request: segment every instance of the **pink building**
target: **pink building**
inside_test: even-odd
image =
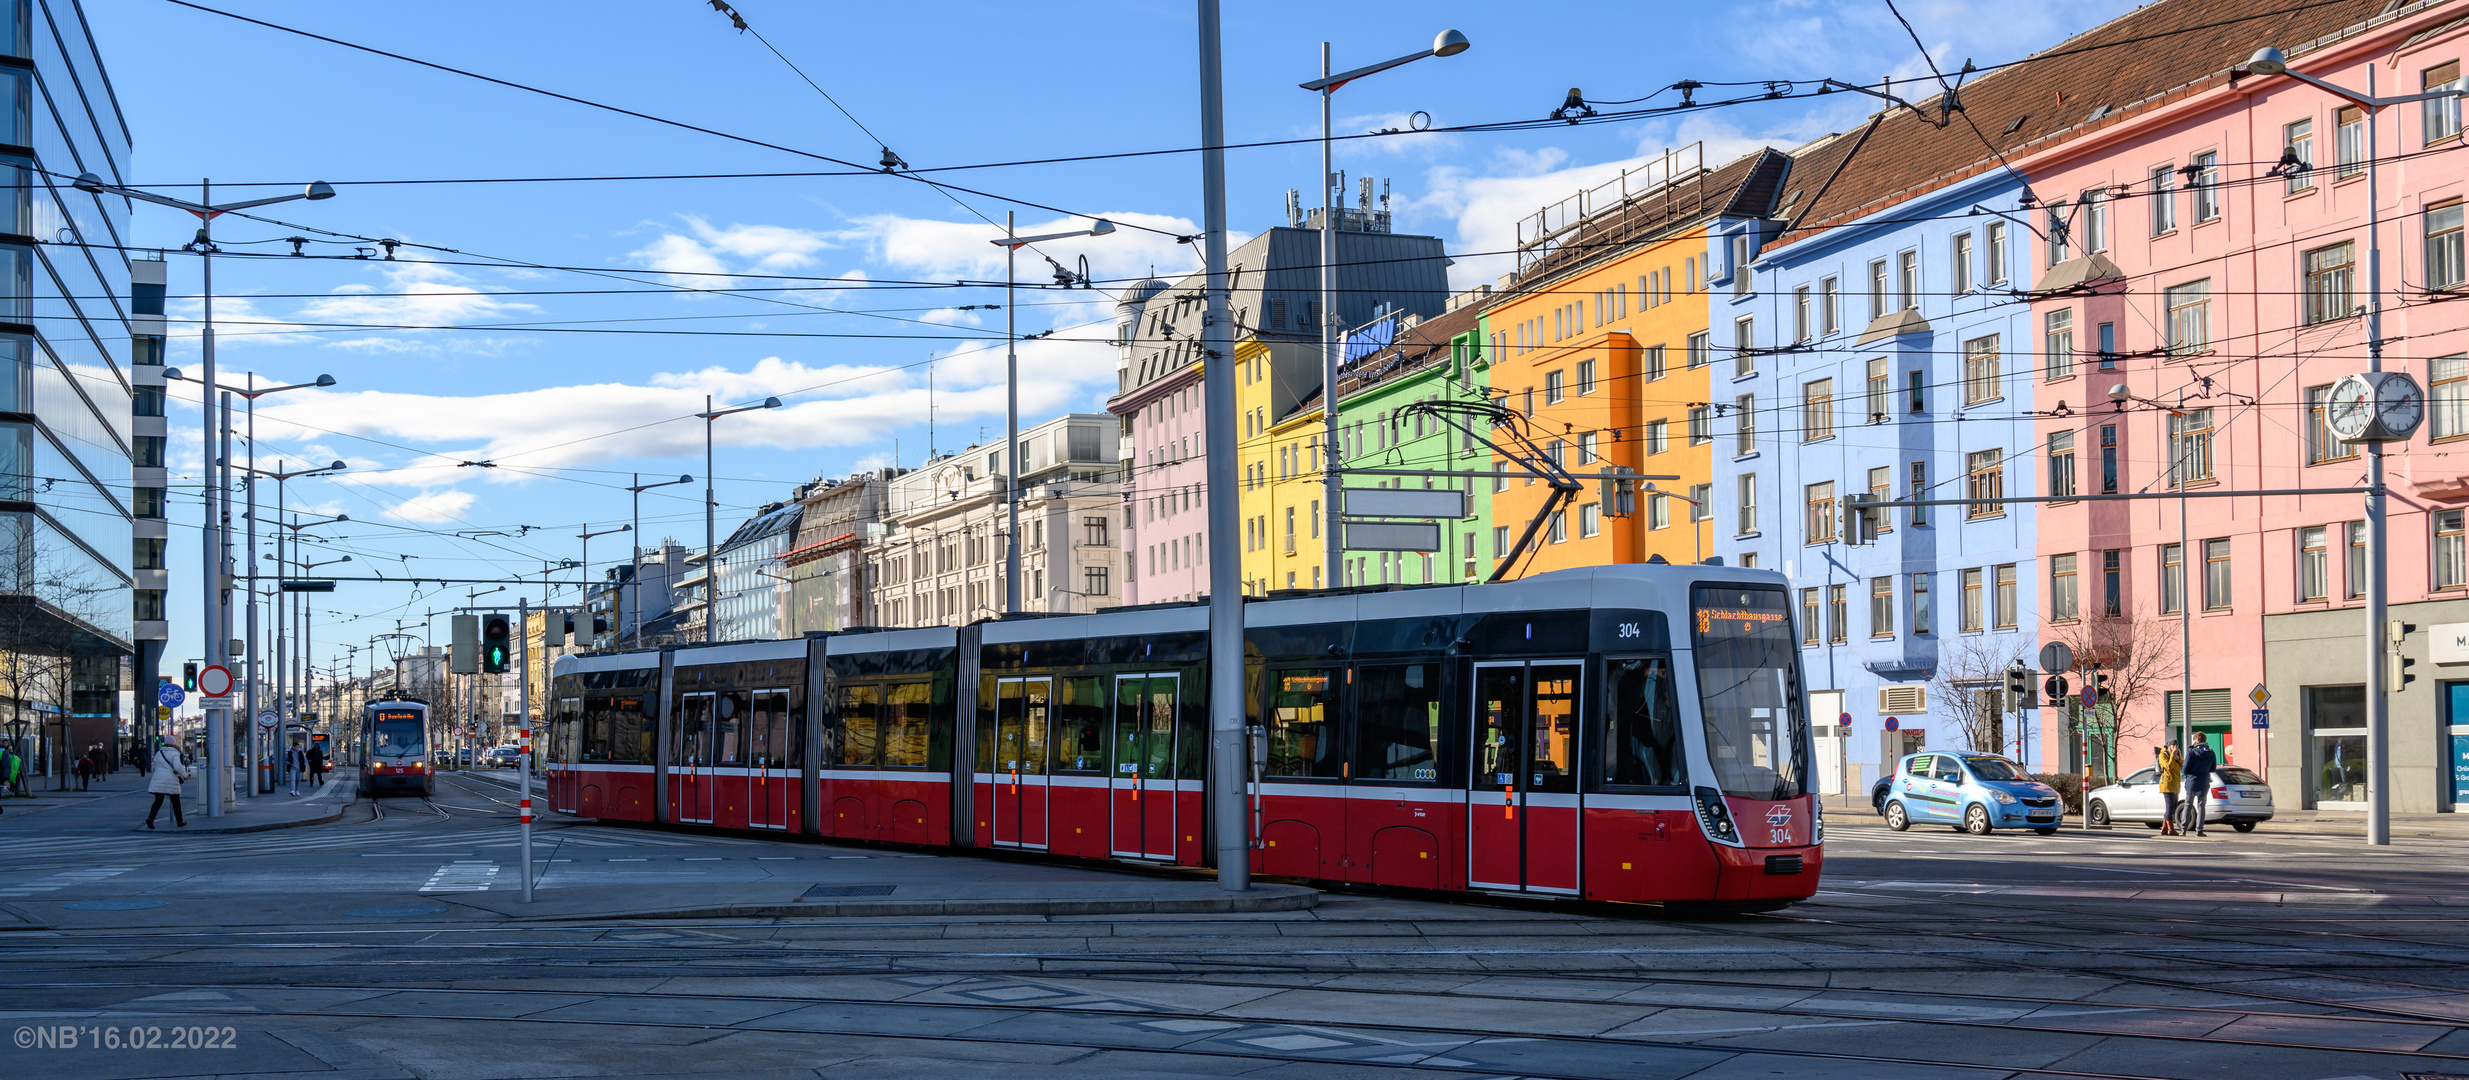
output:
[[[2285,49],[2292,69],[2356,90],[2391,95],[2459,83],[2469,3],[2342,2],[2246,22],[2247,3],[2176,0],[2152,5],[2061,47],[2211,24],[2128,48],[2106,82],[2051,87],[2050,105],[2087,119],[2043,144],[2006,149],[2040,203],[2013,212],[2043,234],[2030,301],[2041,337],[2040,470],[2047,495],[2356,487],[2364,481],[2364,455],[2324,429],[2319,402],[2336,380],[2367,369],[2368,156],[2379,158],[2385,370],[2407,372],[2429,391],[2429,419],[2411,442],[2389,447],[2389,581],[2393,617],[2420,627],[2403,648],[2418,680],[2391,695],[2393,809],[2445,811],[2469,800],[2469,665],[2452,666],[2442,633],[2469,632],[2468,440],[2469,304],[2448,302],[2463,282],[2461,199],[2469,172],[2457,99],[2382,109],[2370,152],[2364,115],[2346,100],[2286,76],[2231,73],[2260,46]],[[2038,556],[2048,590],[2041,636],[2110,654],[2129,698],[2111,730],[2045,723],[2048,760],[2120,775],[2146,766],[2178,716],[2180,620],[2191,619],[2192,721],[2228,762],[2265,773],[2282,808],[2359,806],[2364,802],[2363,498],[2359,494],[2066,502],[2042,510]],[[2250,688],[2269,690],[2268,729],[2252,727]],[[2008,117],[1972,116],[1992,137]],[[2139,401],[2114,406],[2111,388],[2122,384]]]

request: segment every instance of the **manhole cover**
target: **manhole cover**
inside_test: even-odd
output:
[[[419,917],[446,913],[448,909],[441,906],[417,905],[395,905],[352,910],[345,913],[351,917],[374,918]]]
[[[82,911],[119,911],[149,909],[167,906],[167,902],[159,900],[103,900],[66,903],[62,905],[64,909]]]
[[[801,896],[802,900],[854,897],[888,896],[893,894],[897,885],[818,885],[810,888]]]

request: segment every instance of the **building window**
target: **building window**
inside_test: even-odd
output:
[[[1889,419],[1892,406],[1891,370],[1887,358],[1871,358],[1866,365],[1867,409],[1869,423],[1882,423]]]
[[[1990,284],[2003,284],[2008,280],[2007,259],[2007,226],[2002,222],[1992,222],[1986,227],[1985,238],[1988,280]]]
[[[1927,373],[1923,370],[1915,369],[1907,372],[1908,410],[1911,415],[1922,415],[1926,410]]]
[[[2210,349],[2208,309],[2211,292],[2209,278],[2169,287],[2165,291],[2168,340],[2166,344],[2171,357],[2189,357]],[[2109,350],[2104,346],[2104,357]]]
[[[1965,232],[1956,235],[1951,242],[1949,270],[1953,292],[1957,294],[1970,293],[1973,289],[1973,237],[1971,233]]]
[[[1668,450],[1668,420],[1658,418],[1649,422],[1646,426],[1646,454],[1651,455],[1660,455]],[[1581,449],[1590,453],[1594,445],[1593,440],[1595,436],[1591,433],[1581,437]]]
[[[1104,566],[1090,566],[1084,568],[1084,594],[1091,596],[1109,596],[1109,568]]]
[[[2312,189],[2314,181],[2312,172],[2313,158],[2313,118],[2304,118],[2284,126],[2284,160],[2293,156],[2297,164],[2285,168],[2285,194],[2295,195]]]
[[[1579,506],[1580,528],[1580,538],[1591,538],[1599,535],[1601,507],[1599,503],[1590,502]]]
[[[1933,613],[1930,589],[1930,574],[1924,572],[1911,574],[1912,620],[1912,635],[1917,636],[1929,636],[1933,631]]]
[[[2101,494],[2116,494],[2119,489],[2119,445],[2116,425],[2101,425],[2099,435],[2101,458]]]
[[[1648,526],[1651,531],[1665,529],[1670,526],[1669,499],[1666,495],[1658,492],[1650,494],[1648,498]]]
[[[2359,106],[2345,106],[2336,112],[2336,174],[2338,179],[2345,180],[2364,174],[2367,151],[2364,112]]]
[[[1578,441],[1579,455],[1580,466],[1591,464],[1599,460],[1599,435],[1595,432],[1587,432],[1579,435]],[[1649,453],[1659,452],[1664,421],[1656,420],[1648,424]]]
[[[1818,379],[1804,385],[1803,406],[1803,442],[1811,442],[1831,438],[1833,434],[1832,411],[1833,391],[1831,379]]]
[[[2367,559],[2367,542],[2364,521],[2350,521],[2345,525],[2346,547],[2346,565],[2345,598],[2358,599],[2366,593]]]
[[[166,489],[158,487],[149,487],[142,486],[132,488],[132,513],[136,518],[159,519],[166,517]]]
[[[1109,519],[1103,516],[1085,517],[1083,523],[1084,533],[1083,544],[1089,546],[1106,547],[1111,545]]]
[[[164,388],[160,386],[138,385],[133,387],[132,408],[132,415],[144,417],[159,417],[164,415]],[[13,366],[23,366],[12,361]]]
[[[2230,610],[2233,601],[2230,539],[2208,539],[2203,544],[2206,590],[2205,611]]]
[[[1872,638],[1890,638],[1894,636],[1895,612],[1894,579],[1891,575],[1870,578],[1870,617]]]
[[[1910,523],[1914,526],[1925,526],[1928,522],[1928,508],[1917,503],[1929,497],[1927,461],[1910,461],[1908,473],[1910,496],[1915,502],[1910,511]]]
[[[2044,372],[2046,381],[2054,381],[2069,378],[2074,374],[2075,355],[2074,350],[2073,311],[2068,307],[2047,312],[2044,316]]]
[[[1687,433],[1689,445],[1701,445],[1712,441],[1711,410],[1708,406],[1696,405],[1687,409]]]
[[[1567,537],[1566,511],[1554,511],[1549,521],[1549,542],[1553,544],[1566,543]]]
[[[1756,369],[1756,353],[1753,315],[1743,315],[1736,318],[1734,339],[1735,365],[1735,377],[1753,374]]]
[[[2171,414],[2167,420],[2170,486],[2205,482],[2214,479],[2212,410],[2204,407]]]
[[[1888,311],[1888,265],[1886,260],[1881,259],[1870,262],[1868,270],[1870,315],[1872,320],[1882,317]]]
[[[2306,252],[2303,256],[2304,285],[2306,297],[2305,321],[2308,326],[2347,318],[2353,312],[2354,244],[2345,241]]]
[[[1829,481],[1805,485],[1806,514],[1805,525],[1806,544],[1829,543],[1835,541],[1834,482]]]
[[[2297,529],[2297,599],[2300,603],[2328,600],[2328,555],[2327,526],[2314,526]]]
[[[1813,587],[1801,589],[1802,644],[1809,646],[1818,645],[1820,630],[1820,589]]]
[[[165,608],[165,590],[133,590],[133,604],[132,619],[139,621],[162,621],[166,619]]]
[[[1581,395],[1590,395],[1597,390],[1597,361],[1590,358],[1579,361],[1576,367],[1577,393]]]
[[[2046,233],[2045,253],[2046,265],[2054,267],[2070,259],[2072,225],[2068,215],[2066,202],[2062,199],[2046,204]]]
[[[2161,605],[2163,614],[2181,614],[2185,609],[2185,586],[2182,548],[2176,544],[2165,544],[2160,547],[2161,569]]]
[[[2050,558],[2050,582],[2049,613],[2053,622],[2071,622],[2079,617],[2077,586],[2077,555],[2072,553],[2054,554]]]
[[[2084,253],[2102,252],[2108,250],[2107,207],[2106,191],[2096,188],[2084,192],[2079,196],[2077,216]]]
[[[1666,346],[1658,344],[1646,348],[1641,359],[1643,381],[1651,382],[1660,380],[1666,376]]]
[[[131,464],[137,467],[166,467],[166,436],[144,436],[134,436]]]
[[[1902,310],[1916,310],[1920,305],[1920,284],[1917,251],[1907,251],[1898,254],[1898,307]]]
[[[2150,230],[2152,236],[2160,236],[2175,230],[2175,204],[2174,200],[2176,172],[2174,166],[2162,165],[2151,169]]]
[[[167,569],[166,554],[167,541],[162,538],[134,538],[133,543],[132,569]]]
[[[1848,639],[1848,586],[1844,584],[1832,584],[1827,587],[1828,639],[1830,643],[1840,644]]]
[[[2115,370],[2118,358],[2115,322],[2101,322],[2096,325],[2096,349],[2099,360],[2099,369],[2103,371]]]
[[[2219,219],[2221,212],[2218,183],[2218,152],[2207,152],[2194,156],[2187,169],[2194,221],[2199,224]]]
[[[1869,468],[1867,476],[1868,485],[1867,493],[1871,503],[1882,504],[1892,501],[1892,468],[1887,466]],[[1879,522],[1874,531],[1881,533],[1892,532],[1892,516],[1890,512],[1881,512],[1875,515]]]
[[[1733,295],[1747,295],[1752,291],[1751,246],[1750,238],[1745,235],[1735,235],[1731,240],[1732,255]]]
[[[2122,565],[2122,552],[2118,549],[2105,549],[2102,554],[2103,586],[2103,604],[2102,609],[2104,616],[2112,618],[2121,617],[2123,610]]]
[[[1737,514],[1737,534],[1744,536],[1758,532],[1756,479],[1754,473],[1744,473],[1738,477]]]
[[[2464,541],[2464,517],[2469,515],[2469,511],[2447,510],[2430,514],[2433,520],[2434,588],[2439,589],[2453,589],[2469,586],[2469,544]]]
[[[1967,498],[1974,500],[2003,499],[2002,450],[1991,449],[1967,454]],[[1993,517],[2004,513],[2002,502],[1974,501],[1967,509],[1967,518],[1974,519]]]
[[[1840,297],[1839,278],[1829,276],[1820,281],[1820,326],[1822,334],[1832,334],[1840,330]]]
[[[2308,465],[2354,458],[2357,452],[2355,445],[2338,439],[2328,427],[2326,412],[2333,386],[2326,384],[2307,388],[2305,392],[2306,416],[2304,444],[2305,460]],[[2441,389],[2431,389],[2430,394],[2430,412],[2437,439],[2443,437],[2445,408]],[[2443,369],[2443,357],[2433,362],[2433,370],[2439,374]],[[2461,388],[2456,386],[2452,391],[2457,402]],[[2452,434],[2469,433],[2469,430],[2455,429]]]
[[[1812,296],[1808,286],[1799,286],[1794,291],[1793,314],[1794,342],[1805,342],[1811,339],[1812,323]]]
[[[1547,406],[1559,404],[1565,398],[1564,385],[1564,373],[1557,370],[1545,373],[1544,402]]]
[[[2018,564],[2002,564],[1993,569],[1993,620],[1998,629],[2013,629],[2017,626],[2019,602],[2017,574]]]
[[[2421,102],[2424,143],[2429,145],[2460,136],[2462,128],[2461,103],[2459,98],[2446,95]],[[2422,86],[2425,91],[2460,89],[2462,85],[2459,61],[2452,61],[2425,70],[2422,74]]]
[[[1754,394],[1742,394],[1736,400],[1736,455],[1748,455],[1756,451],[1756,416]]]
[[[1960,571],[1960,593],[1959,608],[1960,630],[1965,633],[1982,631],[1985,627],[1984,575],[1980,568],[1969,568]]]
[[[1693,522],[1712,520],[1711,495],[1712,484],[1696,484],[1691,486],[1689,494],[1690,502],[1689,520]]]
[[[2424,212],[2426,284],[2429,290],[2455,289],[2469,279],[2469,259],[2465,259],[2463,229],[2463,202],[2455,200],[2429,208]]]
[[[2002,397],[2000,339],[1998,335],[1992,334],[1966,341],[1963,345],[1965,404],[1969,406],[1997,400]]]
[[[2048,437],[2046,455],[2048,470],[2048,496],[2052,498],[2070,498],[2076,494],[2077,467],[2075,449],[2075,433],[2071,431],[2051,432]]]

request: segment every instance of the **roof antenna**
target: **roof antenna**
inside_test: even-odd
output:
[[[935,365],[931,355],[928,363],[929,389],[929,447],[926,461],[930,464],[935,455]]]

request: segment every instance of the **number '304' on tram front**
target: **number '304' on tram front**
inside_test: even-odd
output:
[[[1813,895],[1822,863],[1823,820],[1808,787],[1811,742],[1785,580],[1766,571],[1652,564],[1561,570],[1501,584],[1351,590],[1247,600],[1245,838],[1254,873],[1331,882],[1609,901],[1773,907]],[[1209,866],[1218,845],[1208,800],[1206,605],[1176,604],[900,630],[863,629],[790,640],[562,657],[556,667],[546,769],[552,808],[583,816],[941,847],[1019,849],[1076,859]]]

